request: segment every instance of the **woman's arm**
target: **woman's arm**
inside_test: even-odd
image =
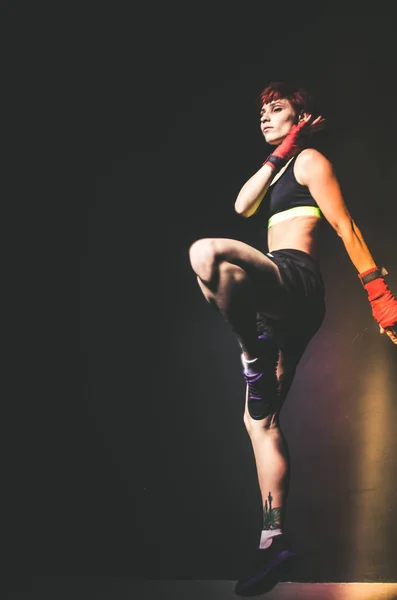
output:
[[[236,212],[243,217],[250,217],[256,212],[260,205],[275,175],[275,170],[265,163],[242,187],[236,199],[234,207]]]
[[[346,206],[339,183],[329,160],[315,149],[306,149],[298,156],[295,166],[295,174],[299,183],[307,185],[311,194],[316,201],[324,216],[342,240],[349,256],[357,271],[364,286],[368,292],[373,314],[380,326],[381,332],[385,330],[394,343],[397,343],[397,303],[385,284],[385,293],[387,288],[387,299],[383,292],[375,299],[371,295],[361,276],[368,271],[375,271],[377,265],[366,244],[360,230],[352,218]],[[385,313],[388,314],[388,326],[382,325]],[[382,317],[376,306],[382,305]],[[391,323],[394,319],[396,314],[395,322]],[[385,302],[385,306],[381,304]]]
[[[296,161],[295,174],[300,184],[308,186],[310,193],[316,201],[324,216],[342,240],[350,258],[359,273],[377,266],[363,238],[361,232],[349,213],[343,197],[339,183],[329,160],[315,149],[308,149],[303,151]]]

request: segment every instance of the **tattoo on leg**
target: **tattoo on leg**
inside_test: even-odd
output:
[[[270,491],[269,492],[268,498],[265,502],[263,518],[263,529],[268,530],[276,529],[280,528],[281,524],[281,508],[277,507],[278,508],[273,508],[272,504],[273,498]]]

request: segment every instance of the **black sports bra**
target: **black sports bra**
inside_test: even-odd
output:
[[[293,218],[297,216],[316,216],[321,218],[322,213],[316,202],[310,193],[308,187],[298,183],[295,177],[293,168],[297,157],[294,157],[287,166],[284,172],[275,183],[270,186],[266,194],[269,204],[268,219],[268,228],[281,221]]]

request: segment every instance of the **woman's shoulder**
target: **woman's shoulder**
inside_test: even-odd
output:
[[[318,173],[323,173],[327,171],[331,172],[333,170],[331,161],[321,152],[314,148],[309,147],[301,151],[297,156],[294,167],[294,174],[298,182],[302,182],[307,180],[309,174]]]
[[[321,163],[326,162],[330,163],[329,159],[322,152],[317,149],[312,147],[309,147],[304,149],[297,155],[295,163],[297,165],[301,165]]]

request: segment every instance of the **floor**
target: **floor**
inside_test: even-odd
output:
[[[235,600],[239,597],[234,594],[235,581],[220,580],[141,580],[128,578],[104,577],[68,577],[55,576],[51,577],[36,577],[23,581],[16,578],[9,582],[7,594],[3,597],[7,600],[140,600]],[[283,582],[261,597],[267,600],[397,600],[397,583],[305,583]]]

